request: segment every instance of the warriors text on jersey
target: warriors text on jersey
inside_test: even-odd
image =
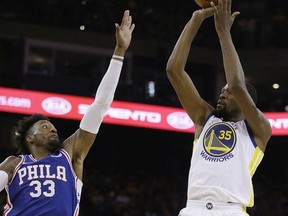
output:
[[[7,202],[3,216],[39,216],[76,216],[79,212],[79,207],[82,185],[82,181],[78,179],[73,170],[68,153],[64,150],[60,150],[60,151],[38,161],[34,159],[32,155],[21,155],[22,160],[15,169],[11,183],[6,187],[7,195]]]
[[[252,181],[252,177],[255,171],[262,159],[264,154],[256,144],[254,140],[253,135],[245,120],[237,122],[230,122],[222,121],[221,119],[211,115],[208,119],[198,139],[194,141],[188,184],[188,200],[199,200],[226,203],[230,202],[239,203],[249,207],[254,206],[254,195]]]

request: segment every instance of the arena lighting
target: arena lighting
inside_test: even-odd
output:
[[[273,89],[279,89],[280,87],[281,86],[277,83],[275,83],[272,85]]]
[[[94,99],[94,98],[76,96],[53,93],[18,89],[0,87],[0,112],[5,112],[23,114],[41,113],[50,117],[76,120],[80,120]],[[121,101],[113,101],[110,108],[106,113],[103,123],[139,127],[188,133],[194,133],[194,125],[184,110],[179,108],[127,102]],[[288,136],[288,112],[266,112],[265,114],[269,120],[272,127],[272,136]]]
[[[153,81],[149,81],[146,85],[146,92],[148,96],[148,97],[153,98],[155,95],[155,90],[156,92],[155,87],[155,82]]]

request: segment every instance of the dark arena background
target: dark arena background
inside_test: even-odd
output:
[[[0,87],[21,90],[32,90],[36,92],[45,92],[93,98],[99,83],[106,70],[115,46],[114,23],[120,22],[124,10],[129,9],[136,25],[132,41],[126,56],[119,84],[115,96],[116,101],[175,108],[182,108],[167,78],[165,69],[168,58],[185,24],[198,7],[193,0],[174,1],[156,0],[104,0],[53,0],[45,1],[29,0],[0,0]],[[185,207],[188,172],[192,150],[193,133],[121,124],[103,123],[96,140],[85,161],[83,190],[80,211],[80,216],[96,215],[103,216],[176,216],[181,208]],[[238,1],[234,0],[232,7],[242,13],[236,18],[232,31],[233,38],[248,79],[258,90],[258,107],[265,113],[282,114],[274,126],[281,131],[281,135],[273,135],[268,144],[264,157],[253,178],[254,186],[255,206],[247,211],[252,216],[288,216],[288,167],[287,162],[288,140],[288,3],[284,0],[274,0]],[[187,71],[195,71],[191,75],[202,97],[214,105],[224,82],[224,75],[218,41],[214,26],[213,19],[208,19],[202,26],[194,42],[188,62]],[[15,153],[11,138],[13,125],[26,114],[2,110],[4,100],[0,89],[0,158],[2,162],[7,156]],[[58,130],[61,139],[66,138],[78,128],[80,120],[51,116],[51,120]],[[5,190],[0,193],[2,207],[5,201]]]

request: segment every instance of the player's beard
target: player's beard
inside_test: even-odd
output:
[[[50,148],[50,150],[54,152],[58,150],[63,147],[63,143],[61,142],[57,139],[58,140],[51,140],[49,141],[48,145]]]
[[[217,109],[214,111],[214,115],[219,118],[220,118],[225,121],[230,121],[236,117],[234,116],[237,116],[239,114],[240,110],[236,108],[228,112],[226,108],[221,108],[223,109]]]
[[[214,112],[214,115],[217,117],[222,119],[223,120],[229,120],[231,116],[232,115],[228,112],[226,112],[228,111],[224,108],[220,109],[216,109]]]

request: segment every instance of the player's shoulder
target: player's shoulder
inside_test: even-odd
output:
[[[21,157],[16,156],[12,155],[10,156],[8,156],[4,161],[4,162],[11,163],[17,163],[17,164],[21,161]]]
[[[20,163],[22,159],[21,158],[17,156],[11,155],[12,156],[8,156],[1,164],[1,169],[5,170],[7,172],[13,172],[16,166]]]

